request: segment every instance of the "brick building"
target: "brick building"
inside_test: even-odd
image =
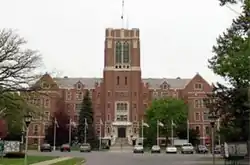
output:
[[[153,99],[161,97],[168,96],[184,99],[189,104],[189,115],[190,127],[199,130],[200,134],[201,143],[205,143],[205,139],[209,134],[209,124],[207,111],[203,103],[203,99],[212,89],[211,85],[204,80],[198,73],[191,78],[141,78],[140,51],[140,36],[139,29],[114,29],[108,28],[106,30],[104,51],[105,55],[103,70],[103,78],[72,78],[68,77],[58,78],[53,78],[46,73],[40,80],[44,92],[48,92],[48,96],[38,100],[39,104],[43,104],[45,116],[43,119],[39,117],[35,119],[30,128],[30,141],[37,143],[44,138],[44,131],[49,123],[50,115],[59,108],[58,103],[60,102],[72,119],[77,122],[82,99],[86,90],[89,90],[92,99],[97,133],[99,132],[99,122],[101,118],[104,123],[102,133],[104,138],[110,138],[113,143],[116,137],[126,137],[131,145],[131,140],[139,137],[139,125],[141,120],[144,115],[145,110]]]

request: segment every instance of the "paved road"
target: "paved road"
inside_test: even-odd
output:
[[[49,153],[44,152],[44,153],[39,152],[35,151],[31,151],[30,150],[29,155],[40,155],[61,156],[65,156],[82,157],[86,158],[87,162],[86,161],[85,165],[212,165],[211,160],[211,155],[201,155],[197,154],[191,155],[173,154],[164,154],[166,153],[156,154],[147,153],[141,154],[134,154],[131,152],[97,152],[85,153],[81,153],[78,151],[73,151],[69,153],[66,152],[62,153],[58,151],[56,151]],[[220,162],[217,162],[216,165],[221,165],[224,163]],[[207,161],[203,161],[204,157]]]

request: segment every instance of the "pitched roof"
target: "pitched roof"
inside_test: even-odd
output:
[[[144,84],[148,83],[149,87],[150,88],[155,89],[160,88],[160,85],[164,82],[168,83],[170,86],[170,88],[175,88],[173,89],[179,88],[183,88],[189,83],[191,79],[172,78],[144,78],[142,80]],[[90,89],[94,88],[96,83],[101,83],[103,79],[101,78],[70,78],[66,77],[64,78],[54,78],[54,80],[58,85],[61,88],[68,88],[66,89],[74,88],[74,86],[77,82],[81,81],[80,82],[86,86],[84,87]]]

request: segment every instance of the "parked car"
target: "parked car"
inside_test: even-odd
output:
[[[153,145],[151,149],[151,153],[161,153],[161,150],[159,145]]]
[[[52,148],[50,144],[45,143],[40,146],[40,151],[43,152],[47,151],[50,152],[52,151]]]
[[[216,154],[220,154],[221,152],[221,146],[220,145],[216,145],[214,149],[214,153]]]
[[[68,144],[64,144],[60,147],[60,151],[63,152],[65,151],[70,152],[71,150],[70,145]]]
[[[182,145],[181,149],[181,153],[183,154],[188,153],[193,154],[194,152],[194,148],[192,144],[190,143],[186,143]]]
[[[175,146],[170,146],[166,147],[166,153],[172,153],[176,154],[178,150],[177,149]]]
[[[197,150],[196,152],[199,153],[204,153],[204,154],[209,152],[208,148],[204,145],[198,145]]]
[[[144,147],[141,145],[135,145],[133,151],[135,153],[144,153]]]
[[[80,145],[80,152],[90,152],[91,151],[91,147],[89,143],[84,143]]]

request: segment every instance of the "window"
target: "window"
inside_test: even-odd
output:
[[[205,134],[208,135],[210,134],[210,130],[209,126],[206,126],[205,129]]]
[[[197,83],[194,85],[194,89],[197,90],[202,90],[203,88],[203,84],[199,83]]]
[[[48,108],[50,104],[50,103],[49,99],[45,99],[45,102],[44,106]]]
[[[67,100],[71,100],[72,99],[72,95],[71,92],[68,91],[67,94],[66,98]]]
[[[109,122],[110,118],[110,114],[107,115],[107,119]]]
[[[78,91],[79,90],[82,88],[82,84],[81,83],[77,83],[76,88],[77,86]]]
[[[82,105],[80,104],[75,104],[75,110],[76,112],[80,112],[80,111],[82,107]]]
[[[100,97],[101,93],[99,91],[97,94],[98,99]]]
[[[42,118],[43,117],[39,114],[33,114],[32,116],[32,120],[41,120]]]
[[[194,100],[194,107],[197,108],[203,108],[204,106],[204,104],[203,99],[198,99]]]
[[[134,116],[134,121],[137,121],[137,115]]]
[[[203,119],[204,121],[208,121],[209,119],[209,112],[203,112]]]
[[[117,76],[117,85],[119,85],[120,78],[121,77]]]
[[[81,92],[76,92],[76,99],[78,100],[82,100],[83,98],[83,93]]]
[[[42,82],[42,88],[45,89],[49,89],[50,88],[50,84],[49,84],[46,82]]]
[[[163,89],[167,89],[167,85],[165,83],[163,86]]]
[[[195,115],[195,121],[199,121],[200,119],[200,112],[196,112]]]
[[[128,104],[126,103],[117,103],[117,105],[116,109],[118,112],[122,112],[127,111],[128,107]]]
[[[127,85],[127,77],[125,77],[125,85]]]
[[[108,135],[110,132],[110,128],[108,126],[107,131]]]
[[[39,133],[39,125],[35,124],[34,126],[33,124],[33,133],[36,137]]]
[[[119,121],[127,121],[128,120],[127,115],[117,115],[116,120]]]
[[[137,95],[137,93],[135,91],[134,94],[135,98]]]
[[[137,107],[137,105],[135,104],[133,104],[133,108],[136,109]]]
[[[78,115],[74,115],[74,119],[72,120],[77,121],[78,121]]]
[[[199,135],[200,131],[200,127],[198,126],[196,126],[195,130]]]
[[[49,120],[50,118],[50,112],[49,111],[45,111],[44,114],[44,118],[45,120]]]
[[[49,126],[49,123],[44,123],[44,133],[47,134]]]
[[[158,92],[153,92],[153,98],[157,98],[158,96]]]
[[[129,60],[129,53],[130,55],[129,50],[129,43],[128,42],[124,42],[123,45],[123,63],[129,63],[130,58]]]
[[[111,95],[111,92],[109,90],[108,92],[108,97],[112,96]]]
[[[115,59],[116,63],[122,63],[122,46],[121,42],[118,41],[116,44],[115,49],[115,55],[116,53]]]
[[[134,134],[138,133],[137,132],[137,129],[135,127],[133,130]]]
[[[110,103],[108,103],[107,106],[108,110],[110,107]]]
[[[144,108],[146,111],[147,108],[147,104],[144,104]]]
[[[162,92],[161,95],[163,97],[167,97],[168,95],[168,93],[166,92]]]

